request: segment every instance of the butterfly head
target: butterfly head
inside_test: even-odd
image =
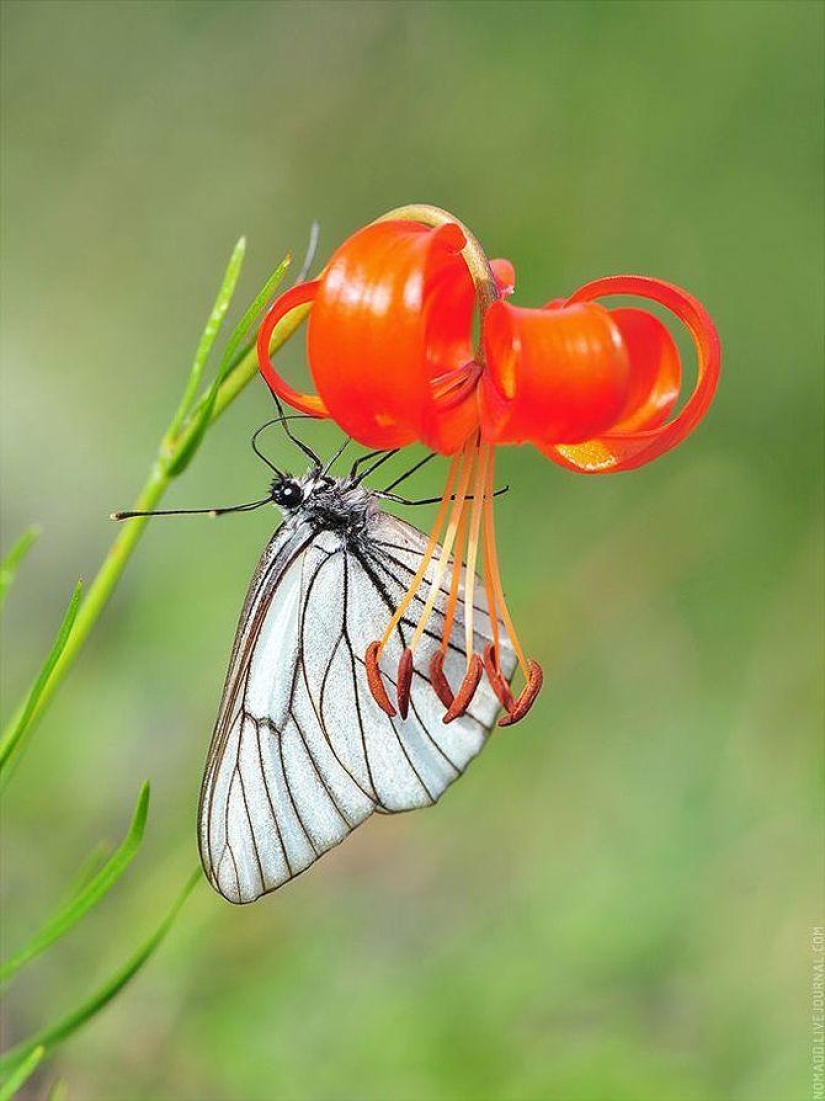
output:
[[[275,478],[271,485],[271,501],[284,511],[291,512],[301,507],[305,502],[307,495],[307,488],[304,478],[300,480],[284,473]]]
[[[336,480],[328,476],[319,467],[313,467],[305,475],[297,477],[287,473],[279,472],[270,485],[270,501],[288,514],[293,513],[307,505],[310,501],[315,502],[326,496],[325,491],[331,490],[336,484]]]

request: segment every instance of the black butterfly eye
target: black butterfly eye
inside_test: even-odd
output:
[[[272,500],[278,505],[285,508],[294,508],[300,505],[303,500],[303,494],[300,485],[295,481],[291,479],[287,479],[279,482],[277,481],[273,484],[272,491]]]

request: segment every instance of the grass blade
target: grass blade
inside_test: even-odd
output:
[[[184,445],[169,463],[167,469],[169,475],[174,478],[184,471],[193,458],[201,443],[212,418],[219,387],[231,369],[237,362],[236,355],[242,347],[248,331],[283,278],[291,262],[289,253],[271,275],[245,312],[233,331],[222,356],[217,374],[209,390],[194,410],[194,422]]]
[[[111,854],[111,845],[104,841],[96,844],[83,860],[59,900],[58,905],[61,909],[67,905],[90,883],[93,877],[97,874]]]
[[[76,586],[52,648],[29,694],[25,704],[15,715],[0,737],[0,781],[7,779],[10,760],[14,753],[17,757],[23,751],[25,738],[33,715],[45,686],[66,645],[79,609],[82,592],[82,580]]]
[[[34,958],[67,932],[100,900],[123,874],[137,852],[143,837],[148,812],[150,788],[148,782],[142,787],[129,829],[121,844],[86,886],[54,914],[34,937],[17,953],[0,967],[0,981],[5,982],[24,964]]]
[[[48,1054],[59,1044],[67,1039],[104,1008],[134,976],[149,959],[168,933],[178,914],[202,874],[199,866],[192,874],[164,919],[151,936],[118,971],[113,974],[99,989],[77,1008],[55,1024],[43,1030],[33,1037],[11,1048],[0,1057],[0,1074],[11,1074],[25,1062],[37,1048],[43,1047]]]
[[[25,1082],[29,1079],[45,1056],[45,1047],[41,1045],[34,1048],[29,1054],[3,1082],[0,1086],[0,1101],[9,1101]]]
[[[31,526],[23,533],[0,563],[0,609],[2,609],[7,592],[13,582],[18,569],[34,543],[41,533],[41,529],[37,526]]]
[[[282,280],[292,261],[292,255],[288,253],[267,280],[259,293],[252,301],[233,331],[222,358],[222,369],[219,373],[219,378],[223,378],[233,357],[245,338],[249,329],[262,311],[271,296]]]
[[[246,238],[242,236],[236,244],[227,266],[216,298],[198,344],[185,390],[179,406],[167,432],[166,439],[170,441],[175,438],[186,417],[189,413],[199,390],[206,363],[225,318],[236,288],[246,251]]]

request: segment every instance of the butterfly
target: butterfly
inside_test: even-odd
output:
[[[448,588],[438,587],[427,627],[414,649],[406,715],[380,707],[369,684],[364,651],[369,640],[380,634],[422,563],[428,538],[416,528],[380,507],[406,474],[380,493],[364,487],[363,480],[392,453],[372,453],[357,461],[345,478],[333,477],[313,451],[288,432],[313,461],[306,473],[295,477],[277,468],[254,446],[275,473],[268,498],[214,513],[245,510],[272,503],[284,514],[256,568],[241,613],[205,769],[199,805],[198,836],[203,870],[215,890],[231,903],[247,904],[291,881],[374,813],[396,813],[434,804],[485,745],[502,703],[486,679],[480,683],[466,711],[446,724],[444,707],[430,684],[431,660],[438,649],[444,652],[443,671],[448,680],[461,681],[466,663],[463,584],[454,597],[451,624],[447,616]],[[401,655],[409,647],[419,612],[437,580],[432,559],[407,614],[401,618],[378,659],[382,679],[394,686]],[[494,638],[482,584],[474,588],[474,649],[481,651]],[[509,684],[517,660],[500,622],[500,672]],[[358,465],[382,454],[363,475]]]

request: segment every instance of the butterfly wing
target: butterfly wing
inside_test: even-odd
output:
[[[334,530],[315,531],[310,524],[282,525],[265,551],[252,582],[241,619],[206,768],[201,797],[200,844],[202,862],[212,885],[231,902],[248,903],[288,881],[341,841],[374,810],[396,812],[434,803],[482,748],[500,707],[485,679],[465,715],[446,726],[442,721],[444,710],[428,682],[428,664],[440,641],[448,592],[440,591],[428,629],[416,652],[408,718],[389,718],[376,704],[367,685],[363,656],[369,642],[380,636],[420,562],[427,541],[415,528],[381,512],[369,522],[368,537],[352,543]],[[426,583],[382,655],[381,669],[391,682],[401,653],[411,638],[427,587]],[[452,683],[459,684],[465,668],[463,601],[460,596],[444,668]],[[479,586],[475,613],[477,650],[490,638],[489,619]],[[509,677],[516,661],[505,639],[501,667]]]

